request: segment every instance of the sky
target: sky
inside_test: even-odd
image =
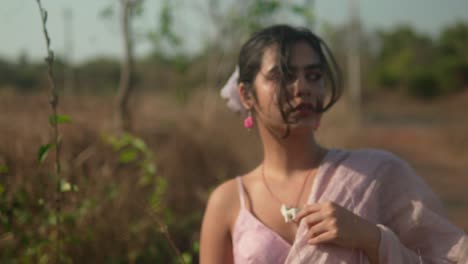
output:
[[[79,63],[96,56],[114,56],[119,57],[122,52],[122,46],[117,21],[104,20],[98,15],[105,7],[115,5],[118,0],[42,0],[43,6],[49,11],[49,20],[47,24],[52,41],[52,48],[56,54],[64,54],[67,49],[72,62]],[[445,27],[458,21],[468,22],[468,0],[356,0],[360,3],[359,11],[361,20],[365,28],[369,31],[380,29],[389,29],[401,24],[407,23],[414,27],[417,31],[435,36]],[[38,8],[35,0],[0,0],[0,34],[2,41],[0,48],[0,58],[15,60],[22,54],[26,54],[30,59],[37,59],[45,56],[46,50]],[[203,40],[210,36],[209,24],[204,20],[202,11],[194,12],[194,10],[200,10],[204,0],[192,0],[181,6],[177,7],[175,20],[179,32],[186,32],[188,37],[184,43],[184,48],[189,51],[195,51],[200,48]],[[343,24],[348,20],[348,7],[350,0],[316,0],[314,9],[319,23]],[[162,1],[146,0],[146,7],[145,12],[136,26],[141,29],[157,28],[157,15]],[[152,48],[147,41],[139,41],[136,47],[136,53],[142,56]],[[65,27],[65,9],[73,10],[71,24],[68,31]],[[64,44],[66,34],[72,39],[73,45],[68,47]]]

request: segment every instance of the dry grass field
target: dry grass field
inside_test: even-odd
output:
[[[239,117],[226,109],[223,102],[215,92],[197,93],[187,104],[178,103],[169,96],[150,94],[139,94],[132,100],[135,134],[144,139],[155,154],[158,174],[168,179],[167,201],[175,216],[182,217],[187,210],[193,212],[189,219],[175,219],[175,221],[189,221],[190,235],[174,235],[176,242],[184,248],[198,239],[198,226],[209,190],[216,184],[254,166],[260,159],[260,146],[256,134],[244,131]],[[325,146],[344,148],[384,148],[406,159],[428,183],[444,202],[449,218],[456,224],[468,232],[468,116],[465,111],[468,104],[468,92],[460,95],[424,103],[388,94],[367,98],[360,117],[342,101],[327,113],[318,137]],[[98,204],[88,216],[75,223],[82,232],[91,226],[95,239],[76,247],[71,246],[68,253],[78,258],[86,255],[88,259],[99,260],[102,252],[115,252],[136,250],[151,239],[143,237],[133,237],[130,224],[145,215],[138,209],[148,192],[135,185],[137,169],[118,164],[113,157],[113,151],[101,141],[103,134],[112,132],[112,98],[88,96],[61,97],[59,113],[70,115],[73,123],[61,125],[62,143],[63,176],[79,186],[79,192],[67,196],[65,210],[78,205],[81,198],[92,198]],[[51,136],[51,129],[48,123],[49,109],[46,95],[20,95],[3,92],[0,96],[0,164],[8,165],[9,173],[0,174],[7,193],[23,187],[39,198],[51,199],[55,187],[47,179],[47,172],[52,170],[51,157],[41,166],[36,162],[38,146],[48,142]],[[0,231],[0,243],[7,243],[8,238]],[[118,190],[118,197],[110,201],[112,190]],[[144,226],[139,226],[140,230],[155,228],[146,222]],[[191,241],[185,241],[188,236]]]

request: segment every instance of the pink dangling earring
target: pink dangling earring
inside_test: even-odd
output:
[[[250,109],[248,112],[248,116],[244,119],[244,127],[250,131],[254,126],[254,120],[252,116]]]

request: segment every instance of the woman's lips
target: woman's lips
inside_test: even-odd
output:
[[[312,104],[306,103],[301,103],[293,109],[292,113],[299,116],[308,116],[314,113],[314,109]]]

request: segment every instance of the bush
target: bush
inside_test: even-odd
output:
[[[430,72],[426,70],[418,70],[410,74],[407,85],[408,87],[408,94],[415,97],[422,99],[432,99],[441,95],[442,91],[435,75]]]
[[[468,35],[468,26],[460,23],[449,27],[443,31],[438,40],[433,40],[417,32],[406,26],[402,26],[390,32],[381,32],[379,36],[382,46],[378,54],[371,76],[377,87],[389,89],[399,88],[403,93],[423,99],[428,99],[458,92],[468,86],[468,51],[467,47]]]
[[[453,93],[458,92],[462,90],[468,86],[468,62],[459,57],[443,57],[438,59],[438,60],[434,66],[435,72],[437,73],[437,77],[438,81],[442,87],[443,93]]]

